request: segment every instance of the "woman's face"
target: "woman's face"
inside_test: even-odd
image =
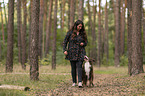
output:
[[[77,27],[77,31],[80,31],[82,28],[82,24],[79,24]]]

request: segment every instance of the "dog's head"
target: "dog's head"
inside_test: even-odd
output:
[[[92,66],[92,62],[95,62],[95,60],[90,58],[86,56],[84,58],[85,63],[86,62],[90,62]]]
[[[89,61],[89,59],[86,55],[84,58],[85,61]]]

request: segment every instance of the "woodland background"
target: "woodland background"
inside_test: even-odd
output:
[[[38,80],[39,69],[39,65],[52,65],[52,69],[56,69],[58,65],[62,65],[69,64],[69,62],[65,60],[65,56],[62,49],[62,43],[67,32],[71,27],[75,21],[79,19],[83,21],[85,25],[86,30],[88,39],[88,44],[86,48],[87,54],[90,57],[95,59],[97,61],[95,63],[96,67],[107,66],[113,66],[117,67],[122,66],[128,66],[128,74],[133,75],[138,74],[144,72],[143,67],[144,62],[145,36],[145,1],[139,0],[9,0],[7,3],[6,0],[1,0],[0,3],[1,4],[0,13],[0,64],[6,66],[6,72],[13,72],[13,65],[17,64],[21,64],[22,69],[26,70],[26,66],[30,65],[30,78],[34,80]]]

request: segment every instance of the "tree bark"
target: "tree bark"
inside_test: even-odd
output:
[[[45,57],[49,54],[50,46],[50,41],[51,29],[51,25],[52,21],[51,23],[52,19],[51,21],[52,14],[53,0],[50,0],[49,5],[49,10],[48,17],[47,26],[46,30],[47,28],[46,33],[46,38],[45,51]]]
[[[61,21],[62,25],[61,23],[62,27],[61,26],[63,32],[64,27],[65,15],[64,17],[65,13],[65,6],[66,0],[62,0],[63,7],[62,10],[62,23]]]
[[[128,0],[127,2],[128,12],[128,24],[127,22],[128,26],[127,24],[128,31],[127,42],[128,56],[128,74],[132,75],[131,74],[132,64],[131,54],[132,56],[132,39],[131,41],[132,35],[132,0]]]
[[[0,61],[2,58],[2,45],[0,41]],[[0,38],[1,40],[1,36],[0,34]]]
[[[131,75],[134,75],[145,72],[143,70],[143,57],[142,52],[142,48],[141,44],[142,46],[141,35],[141,25],[142,13],[141,8],[142,10],[142,0],[132,0],[132,7],[133,5],[132,10],[132,22],[133,20],[132,25],[132,39],[131,37],[132,43],[132,53],[131,58],[132,62]]]
[[[82,21],[83,21],[84,17],[83,19],[84,10],[83,6],[84,4],[84,0],[79,0],[79,6],[78,19]]]
[[[57,0],[55,0],[55,4],[54,15],[54,25],[53,38],[53,42],[52,55],[52,69],[56,69],[56,43],[57,29]]]
[[[120,43],[121,47],[120,45],[121,48],[120,55],[121,57],[124,53],[125,41],[125,24],[126,26],[125,21],[125,1],[123,0],[121,2],[121,10],[122,8],[121,13],[121,25],[120,32],[121,30],[120,35]]]
[[[108,62],[109,56],[109,38],[108,35],[109,37],[108,28],[108,10],[107,6],[108,8],[108,4],[107,0],[106,0],[105,13],[105,35],[104,48],[104,52],[107,60]]]
[[[21,28],[22,24],[21,19],[21,0],[17,0],[17,26],[18,40],[18,59],[19,63],[22,63],[21,54]]]
[[[92,24],[91,11],[90,4],[90,0],[87,1],[88,13],[88,20],[89,18],[88,25],[88,37],[92,37]],[[92,51],[93,51],[92,38],[89,38],[90,43],[88,43],[89,48],[88,49],[88,55],[89,57],[93,57],[92,54],[93,56]]]
[[[29,40],[28,47],[28,57],[30,60],[30,46],[31,34],[31,27],[32,15],[31,17],[32,9],[33,4],[32,6],[33,0],[30,0],[29,15],[29,38],[28,42]]]
[[[47,16],[48,12],[47,14],[48,10],[48,2],[49,4],[48,0],[44,0],[45,4],[44,2],[44,29],[46,32],[47,28]]]
[[[28,87],[21,86],[9,85],[0,85],[0,89],[15,89],[25,91],[29,91],[31,89]]]
[[[68,13],[67,11],[68,17],[68,29],[70,29],[70,7],[71,3],[70,5],[71,1],[70,3],[71,0],[68,0]]]
[[[3,44],[5,44],[5,37],[4,30],[3,17],[2,11],[2,7],[0,7],[1,11],[1,22],[2,34]],[[1,5],[1,4],[0,3],[0,5]]]
[[[32,18],[31,27],[31,33],[30,48],[30,79],[33,80],[39,80],[39,73],[38,58],[38,51],[39,53],[38,48],[38,43],[39,39],[38,41],[39,35],[38,37],[39,31],[39,18],[40,4],[40,0],[33,0],[32,13],[32,15],[30,15],[34,18]]]
[[[75,13],[75,0],[70,0],[70,23],[69,21],[70,28],[74,25]]]
[[[100,67],[101,65],[101,44],[102,46],[101,42],[102,43],[101,39],[102,41],[101,34],[101,0],[99,0],[99,6],[98,19],[98,43],[97,48],[98,46],[97,53],[97,66]]]
[[[4,0],[3,0],[4,10],[5,17],[6,27],[6,29],[8,25],[7,20],[6,10],[4,2]]]
[[[120,64],[120,52],[119,54],[120,46],[119,48],[120,44],[120,0],[116,0],[116,6],[115,15],[116,13],[115,17],[116,15],[115,20],[116,21],[115,28],[115,66],[118,67],[120,66],[119,62]]]
[[[96,0],[93,0],[93,23],[92,36],[92,43],[93,47],[92,51],[93,49],[92,55],[93,57],[91,58],[95,59],[96,62],[97,60],[97,48],[96,45],[97,47],[96,40],[96,29],[95,31],[96,25],[96,10],[97,12],[96,7],[98,6],[94,4],[96,4]]]
[[[13,70],[13,45],[14,31],[14,0],[9,0],[8,15],[8,31],[7,46],[7,53],[6,68],[6,72],[12,72]]]
[[[46,46],[45,43],[46,43],[45,39],[46,41],[45,34],[47,31],[47,15],[48,3],[47,5],[48,1],[49,0],[44,0],[44,14],[43,21],[44,19],[43,24],[44,28],[43,35],[43,42],[42,49],[43,57],[45,57],[45,52],[46,54],[45,50]]]
[[[44,0],[40,0],[40,12],[39,25],[39,54],[41,60],[42,58],[42,44],[43,30],[43,22],[44,8]]]
[[[26,31],[27,27],[26,26],[27,22],[26,18],[27,20],[27,11],[26,4],[27,4],[26,0],[23,0],[23,27],[21,28],[23,28],[21,32],[21,36],[22,48],[22,69],[26,70],[26,65],[25,64],[27,60],[26,53]]]
[[[75,0],[75,11],[76,9],[75,16],[75,20],[78,20],[79,15],[79,0]],[[78,10],[76,10],[77,8]]]
[[[145,11],[142,7],[143,12],[142,15],[143,13],[142,17],[143,15],[142,20],[143,32],[143,36],[144,48],[144,54],[145,52]]]

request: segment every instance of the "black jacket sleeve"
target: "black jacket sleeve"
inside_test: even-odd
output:
[[[67,45],[69,41],[70,35],[71,37],[71,32],[67,32],[67,33],[64,39],[63,44],[63,52],[67,51]]]

